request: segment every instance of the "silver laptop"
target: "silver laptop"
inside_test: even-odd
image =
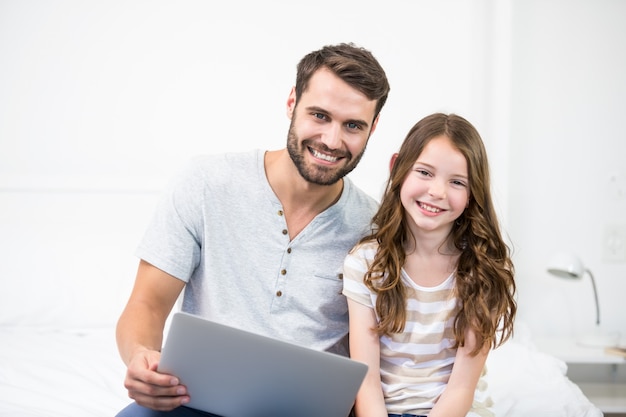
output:
[[[367,371],[367,365],[339,355],[315,350],[219,324],[187,313],[177,312],[173,316],[158,368],[159,372],[174,374],[187,387],[190,397],[189,407],[226,417],[346,417],[350,412],[357,392]]]

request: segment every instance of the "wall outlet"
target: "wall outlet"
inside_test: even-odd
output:
[[[604,231],[602,245],[602,257],[604,261],[613,262],[626,262],[626,225],[607,225]]]
[[[608,194],[613,200],[618,202],[622,202],[626,200],[626,175],[617,172],[610,175],[608,185]]]

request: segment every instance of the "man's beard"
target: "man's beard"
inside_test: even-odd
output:
[[[289,154],[294,164],[303,178],[307,181],[314,184],[327,186],[333,185],[353,170],[357,166],[363,155],[365,148],[355,157],[349,152],[340,155],[348,161],[343,167],[333,168],[317,165],[313,165],[307,166],[304,153],[309,152],[308,147],[309,140],[304,140],[300,143],[299,138],[295,131],[294,125],[295,115],[291,122],[288,135],[287,148]],[[336,152],[334,152],[320,143],[317,147],[329,154],[336,156]]]

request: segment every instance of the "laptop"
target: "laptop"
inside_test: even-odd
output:
[[[367,365],[333,353],[319,351],[216,323],[187,313],[178,312],[173,315],[158,367],[159,372],[175,375],[188,390],[191,400],[186,406],[225,417],[347,417],[353,405],[354,399],[367,371]]]

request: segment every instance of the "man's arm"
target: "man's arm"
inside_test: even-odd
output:
[[[117,323],[116,335],[119,352],[127,368],[125,383],[129,396],[139,404],[157,410],[170,410],[189,401],[185,387],[179,384],[179,380],[175,376],[156,373],[163,339],[163,332],[166,320],[179,295],[184,287],[185,283],[142,260],[139,265],[133,290],[128,302]]]

